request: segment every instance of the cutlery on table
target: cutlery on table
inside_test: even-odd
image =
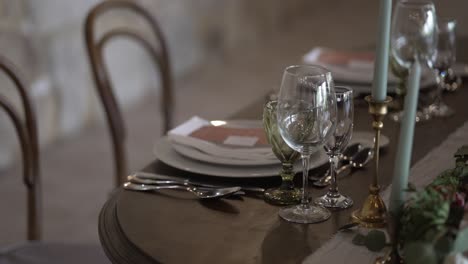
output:
[[[181,185],[155,185],[137,184],[129,182],[125,182],[123,186],[124,189],[135,191],[152,191],[166,189],[177,189],[189,191],[199,198],[203,199],[214,198],[220,198],[228,196],[233,194],[241,190],[241,187],[214,188],[201,188],[193,186]]]
[[[177,184],[185,185],[189,185],[202,187],[215,188],[226,188],[232,186],[228,186],[220,184],[212,184],[200,182],[190,179],[182,178],[174,176],[164,175],[152,173],[144,172],[136,172],[128,177],[130,180],[130,177],[140,179],[146,180],[165,181],[172,181],[177,182]],[[259,193],[263,193],[265,190],[264,188],[252,186],[235,186],[240,187],[242,191]]]
[[[186,181],[174,180],[155,180],[136,177],[135,175],[128,175],[127,178],[128,182],[136,184],[145,185],[176,185],[191,186],[195,186]],[[198,186],[199,189],[214,189],[221,188],[223,187],[215,186]],[[245,195],[245,192],[241,191],[237,191],[239,192],[234,193],[234,195]],[[234,187],[239,187],[237,186],[231,186]]]
[[[354,143],[347,147],[340,156],[340,161],[349,161],[362,150],[363,147],[361,143]],[[322,180],[326,177],[330,175],[330,170],[328,169],[323,175],[319,176],[317,176],[317,174],[309,176],[309,180],[313,181],[317,181]],[[340,170],[338,169],[337,173]]]
[[[364,148],[351,158],[348,163],[341,167],[337,170],[337,175],[338,177],[342,177],[349,174],[349,172],[347,173],[343,173],[353,168],[356,169],[362,168],[368,164],[371,159],[372,161],[373,155],[373,149],[368,147],[367,147],[365,148]],[[332,176],[328,175],[315,182],[312,182],[313,185],[317,187],[325,187],[331,184],[331,177]]]

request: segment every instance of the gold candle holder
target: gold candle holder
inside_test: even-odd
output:
[[[364,202],[362,207],[352,213],[352,218],[362,226],[369,228],[381,228],[386,226],[387,216],[387,209],[385,204],[380,195],[380,187],[378,183],[379,167],[379,154],[380,136],[383,125],[383,120],[387,112],[387,106],[392,101],[392,97],[388,97],[383,101],[379,102],[374,100],[372,96],[365,96],[365,100],[369,103],[369,112],[372,116],[373,120],[372,125],[375,133],[374,148],[375,168],[375,172],[372,183],[369,187],[369,194]]]

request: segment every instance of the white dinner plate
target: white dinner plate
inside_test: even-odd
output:
[[[172,146],[172,144],[167,137],[162,137],[155,143],[154,152],[156,158],[170,166],[176,168],[186,171],[211,176],[242,178],[277,176],[280,170],[280,165],[278,160],[278,165],[254,166],[239,166],[219,165],[198,161],[184,156],[177,153]],[[318,151],[312,156],[310,164],[311,168],[317,167],[327,162],[327,155],[322,151]],[[295,166],[295,171],[300,171],[302,166],[298,162]]]
[[[198,161],[181,155],[176,152],[167,137],[163,137],[156,141],[154,148],[154,153],[157,159],[170,166],[175,168],[194,173],[212,176],[226,177],[243,178],[277,176],[280,169],[280,165],[252,166],[237,166],[219,165]],[[359,142],[366,146],[371,147],[373,144],[373,133],[367,132],[355,132],[351,141],[352,142]],[[318,167],[324,164],[328,161],[328,158],[324,151],[318,151],[311,156],[310,169]],[[389,138],[381,134],[381,147],[386,147],[389,143]],[[295,166],[295,171],[300,171],[302,166],[298,162]]]
[[[179,154],[188,158],[203,162],[219,165],[244,166],[254,166],[273,165],[278,164],[278,160],[270,160],[266,159],[258,160],[253,159],[251,160],[244,159],[244,160],[228,158],[216,156],[211,155],[203,152],[195,148],[171,142],[173,149]],[[359,142],[367,147],[373,147],[373,133],[363,132],[356,132],[351,142]],[[388,145],[389,141],[387,137],[383,136],[382,135],[381,144],[382,147]],[[240,121],[235,124],[241,123]]]

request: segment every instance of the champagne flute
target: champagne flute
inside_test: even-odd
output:
[[[454,114],[454,110],[444,103],[442,99],[442,93],[445,88],[446,81],[449,77],[449,69],[455,61],[456,54],[455,45],[455,31],[456,21],[449,19],[439,19],[438,24],[438,41],[436,53],[436,59],[434,65],[435,71],[437,75],[437,80],[438,86],[435,101],[431,106],[431,114],[437,117],[448,117]]]
[[[263,114],[263,124],[267,137],[268,141],[272,146],[272,151],[282,164],[282,168],[279,174],[281,176],[282,182],[280,187],[267,189],[264,193],[265,200],[273,204],[285,205],[296,204],[300,202],[301,197],[301,193],[299,189],[294,187],[294,183],[293,181],[295,174],[293,168],[294,164],[300,156],[300,154],[288,146],[284,141],[279,132],[277,121],[277,106],[278,102],[275,100],[265,103]]]
[[[340,155],[348,144],[351,138],[353,129],[353,117],[354,113],[353,100],[353,91],[350,87],[335,86],[336,102],[337,108],[336,127],[334,133],[325,143],[324,147],[329,157],[330,164],[331,186],[326,194],[316,199],[315,203],[322,206],[332,208],[343,209],[351,207],[353,204],[353,200],[347,196],[341,194],[338,190],[336,170],[337,170]]]
[[[283,208],[279,212],[280,217],[288,221],[299,223],[315,223],[327,220],[331,215],[330,211],[321,206],[310,204],[308,193],[308,178],[309,162],[311,154],[320,149],[333,133],[335,129],[336,119],[336,101],[334,89],[334,85],[330,71],[320,66],[308,65],[294,65],[286,68],[284,72],[278,102],[277,118],[280,133],[285,142],[293,149],[300,153],[303,165],[303,181],[301,202],[299,205]]]

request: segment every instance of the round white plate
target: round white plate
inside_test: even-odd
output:
[[[233,159],[216,156],[211,155],[203,152],[195,148],[171,142],[173,149],[179,154],[188,158],[203,162],[219,165],[246,166],[256,166],[273,165],[278,164],[278,160],[247,160]],[[373,138],[374,134],[370,132],[356,132],[351,139],[351,143],[358,142],[362,144],[366,147],[373,147]],[[243,121],[239,121],[234,124],[242,125],[244,128],[246,124],[250,124],[254,126],[258,124],[258,122],[251,121],[247,122]],[[389,140],[386,136],[382,135],[381,138],[381,147],[388,146]],[[232,120],[225,124],[231,125]]]
[[[281,165],[252,166],[237,166],[219,165],[198,161],[178,154],[173,148],[171,143],[167,137],[162,137],[155,143],[154,152],[156,158],[170,166],[186,171],[210,176],[229,177],[266,177],[278,175]],[[317,167],[327,162],[328,158],[324,151],[318,151],[311,157],[310,167],[313,168]],[[295,166],[295,171],[300,171],[302,166],[298,162]]]
[[[154,148],[154,153],[157,159],[172,167],[186,171],[210,176],[229,177],[239,178],[248,177],[263,177],[276,176],[280,170],[280,165],[254,166],[237,166],[219,165],[198,161],[181,155],[176,152],[167,137],[163,137],[156,141]],[[369,147],[373,147],[373,138],[374,134],[370,132],[354,132],[351,142],[359,142],[365,146]],[[328,161],[328,158],[324,151],[318,151],[311,156],[310,167],[312,169],[320,166],[324,164]],[[386,147],[389,143],[389,138],[381,134],[381,147]],[[300,171],[301,167],[300,163],[296,163],[295,167],[295,171]]]

